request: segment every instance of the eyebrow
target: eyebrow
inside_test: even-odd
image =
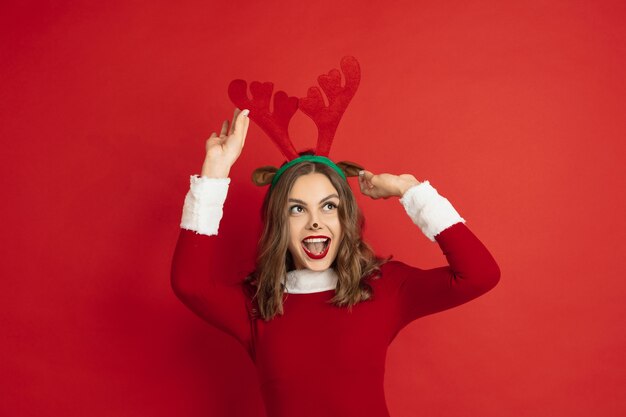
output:
[[[321,200],[320,200],[319,204],[320,204],[329,199],[335,197],[339,199],[339,196],[336,194],[331,194]],[[296,202],[306,206],[307,205],[304,201],[297,199],[289,198],[288,201],[292,202]]]

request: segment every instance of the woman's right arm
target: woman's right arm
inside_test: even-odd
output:
[[[210,324],[235,337],[246,349],[250,349],[250,329],[243,290],[240,281],[236,283],[232,275],[233,267],[224,256],[224,245],[217,232],[222,215],[222,209],[227,193],[230,180],[228,173],[234,161],[240,153],[248,122],[248,118],[238,114],[237,108],[235,114],[236,121],[231,129],[231,134],[226,137],[228,122],[226,121],[219,138],[214,134],[207,141],[207,154],[201,176],[194,175],[190,179],[190,188],[185,198],[180,232],[172,261],[171,276],[171,285],[175,294],[190,310]],[[222,148],[222,152],[216,151],[215,146]]]

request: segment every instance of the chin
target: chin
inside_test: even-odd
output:
[[[308,269],[315,271],[323,271],[329,268],[332,263],[330,264],[326,263],[321,264],[317,264],[309,267],[307,266]]]

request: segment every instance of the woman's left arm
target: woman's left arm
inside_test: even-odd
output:
[[[411,175],[406,174],[399,176],[388,174],[375,175],[365,170],[359,181],[362,193],[373,198],[401,197],[400,201],[413,221],[431,241],[437,241],[448,262],[447,266],[426,270],[413,267],[397,261],[390,262],[385,271],[398,281],[398,316],[397,331],[419,317],[445,310],[467,302],[487,292],[497,284],[500,278],[500,270],[495,260],[487,249],[465,224],[465,220],[461,217],[447,199],[443,197],[426,181],[420,183]]]

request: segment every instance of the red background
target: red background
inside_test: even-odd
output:
[[[624,307],[625,198],[624,187],[626,8],[624,1],[490,1],[314,2],[187,2],[180,7],[171,2],[3,2],[1,13],[0,115],[3,240],[1,271],[0,414],[4,416],[148,416],[264,415],[253,365],[236,342],[195,317],[175,297],[169,285],[169,269],[190,174],[200,173],[205,139],[233,114],[226,87],[233,78],[275,82],[275,89],[300,97],[346,55],[355,55],[362,67],[362,82],[339,127],[330,157],[357,161],[374,172],[409,173],[429,181],[450,200],[501,265],[502,277],[497,288],[469,304],[411,323],[389,347],[385,388],[392,416],[616,416],[626,414]],[[231,172],[232,182],[220,231],[234,237],[224,256],[251,268],[262,193],[249,180],[253,168],[283,161],[259,127],[251,122],[243,154]],[[420,267],[436,267],[446,262],[439,249],[414,227],[396,199],[374,201],[358,196],[367,219],[366,238],[380,253]],[[314,145],[315,125],[299,112],[289,127],[298,149]]]

